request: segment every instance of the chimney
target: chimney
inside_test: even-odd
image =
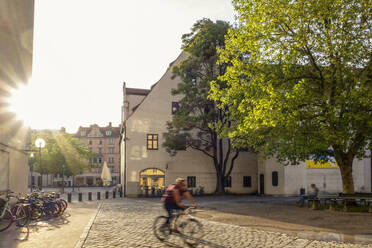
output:
[[[112,122],[109,122],[109,127],[112,127]]]

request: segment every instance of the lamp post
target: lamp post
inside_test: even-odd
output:
[[[62,194],[64,194],[64,172],[65,166],[63,163],[62,168]]]
[[[41,162],[42,164],[41,157],[41,147],[42,149],[45,145],[45,140],[41,138],[37,138],[35,141],[35,146],[39,148],[39,162],[40,170],[42,169]],[[42,187],[42,173],[41,176],[41,183],[40,187]]]
[[[33,174],[33,162],[35,161],[32,161],[30,171],[31,169],[31,193],[33,190],[34,181]],[[34,153],[31,153],[30,156],[32,158],[34,158]]]

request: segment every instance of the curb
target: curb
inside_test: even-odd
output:
[[[93,224],[97,216],[101,209],[102,203],[100,203],[95,213],[91,218],[89,222],[85,228],[84,228],[83,232],[74,248],[82,248],[87,238]]]

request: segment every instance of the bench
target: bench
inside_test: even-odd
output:
[[[370,213],[372,213],[372,194],[364,193],[359,193],[355,194],[347,194],[329,195],[325,195],[319,196],[315,199],[319,199],[319,205],[322,198],[326,204],[328,200],[330,203],[330,210],[333,210],[339,201],[342,202],[343,208],[344,206],[344,211],[347,211],[349,204],[347,203],[358,201],[365,204],[366,206],[368,203],[368,208]]]

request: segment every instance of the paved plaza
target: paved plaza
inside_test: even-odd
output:
[[[87,232],[83,234],[77,247],[91,248],[116,247],[186,247],[182,239],[178,236],[172,235],[167,242],[163,243],[156,239],[152,232],[152,224],[156,216],[165,214],[159,201],[154,199],[150,200],[146,199],[131,199],[125,198],[102,202],[95,217],[87,228]],[[219,248],[228,247],[317,247],[372,247],[372,244],[356,244],[340,243],[333,241],[328,241],[314,240],[301,238],[283,233],[261,230],[253,228],[221,223],[207,220],[199,218],[204,228],[205,235],[202,239],[198,247],[215,247]]]

